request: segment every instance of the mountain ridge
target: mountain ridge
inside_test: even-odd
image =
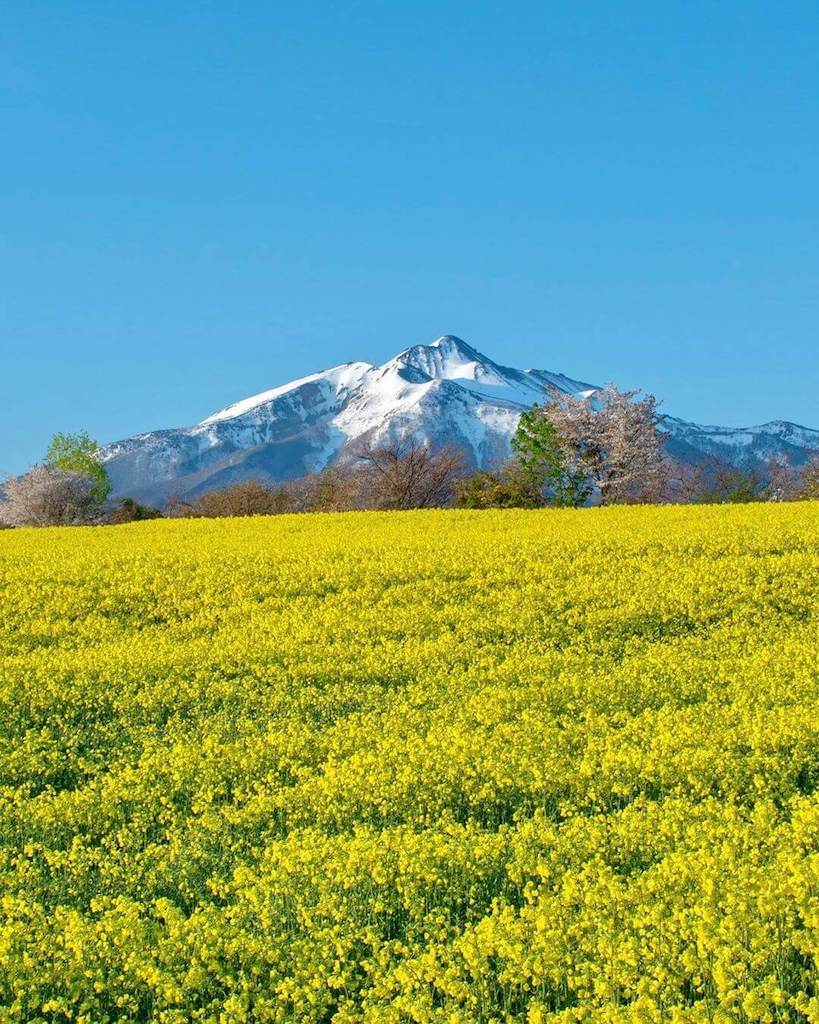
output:
[[[472,465],[483,468],[501,463],[510,455],[509,443],[522,410],[549,398],[553,391],[589,397],[600,387],[545,369],[520,370],[497,363],[454,335],[444,335],[429,344],[411,346],[379,366],[359,361],[340,364],[234,402],[192,426],[141,433],[103,447],[102,456],[117,495],[129,494],[144,500],[163,501],[173,494],[187,498],[210,489],[252,478],[275,484],[303,476],[349,456],[355,445],[365,440],[382,443],[410,436],[433,445],[450,444],[464,449]],[[737,466],[758,466],[777,454],[798,465],[819,451],[819,431],[778,419],[755,427],[729,428],[699,424],[665,415],[669,452],[690,463],[711,455]]]

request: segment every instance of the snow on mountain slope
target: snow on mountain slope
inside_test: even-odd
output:
[[[696,462],[710,457],[744,469],[765,468],[772,458],[785,459],[790,464],[798,467],[819,453],[819,431],[784,421],[778,420],[751,427],[730,428],[696,424],[666,415],[663,425],[670,435],[667,447],[670,453],[687,462]]]
[[[320,382],[335,388],[336,394],[340,395],[357,386],[372,367],[368,363],[358,362],[342,365],[327,371],[316,373],[235,403],[203,420],[202,425],[243,417],[252,411],[268,405],[278,398],[315,382]]]
[[[547,370],[519,370],[496,363],[454,336],[444,336],[429,344],[410,347],[379,367],[357,361],[315,373],[227,406],[194,426],[142,434],[104,447],[103,456],[117,494],[129,494],[144,500],[163,501],[170,495],[188,496],[249,478],[275,482],[296,478],[348,456],[363,439],[378,442],[410,436],[433,445],[453,445],[463,449],[474,466],[496,465],[508,457],[510,440],[522,410],[547,399],[553,390],[590,397],[597,387]],[[767,460],[772,452],[785,452],[797,464],[819,448],[819,432],[780,421],[748,429],[702,427],[667,416],[671,451],[689,462],[710,454],[740,465]]]

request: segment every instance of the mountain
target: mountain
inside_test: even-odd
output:
[[[494,362],[457,337],[446,335],[427,345],[412,346],[379,367],[362,362],[347,363],[291,382],[230,405],[194,426],[141,434],[106,446],[101,452],[116,493],[161,503],[170,494],[188,497],[249,478],[278,483],[314,472],[347,455],[364,440],[379,442],[410,436],[437,446],[446,444],[463,448],[475,466],[485,467],[503,462],[510,453],[509,443],[522,410],[547,399],[554,389],[567,394],[593,396],[597,386],[544,370],[517,370]],[[796,466],[819,450],[819,431],[778,420],[749,429],[702,426],[669,416],[665,418],[671,453],[691,463],[710,455],[745,468],[766,463],[772,455],[783,454]]]

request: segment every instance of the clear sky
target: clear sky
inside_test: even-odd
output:
[[[86,428],[101,441],[196,421],[229,402],[335,363],[357,359],[375,362],[444,333],[457,334],[501,363],[561,370],[584,380],[642,387],[662,397],[666,411],[699,421],[739,425],[782,417],[819,428],[819,5],[813,0],[665,0],[658,2],[419,0],[411,2],[226,2],[9,0],[0,14],[0,472],[17,472],[41,456],[53,431]]]

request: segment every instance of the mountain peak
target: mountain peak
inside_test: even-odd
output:
[[[491,360],[454,335],[443,335],[426,345],[417,345],[403,351],[396,357],[396,361],[421,371],[432,379],[445,379],[456,380],[461,379],[499,383],[503,382],[500,368]]]
[[[422,348],[424,347],[434,349],[451,358],[458,358],[464,361],[473,361],[488,365],[495,366],[494,362],[456,335],[444,335],[437,338],[426,346],[415,346]]]
[[[474,348],[457,336],[447,334],[437,338],[426,347],[440,348],[441,349],[463,351],[470,353],[478,354]],[[415,346],[419,348],[425,346]]]

